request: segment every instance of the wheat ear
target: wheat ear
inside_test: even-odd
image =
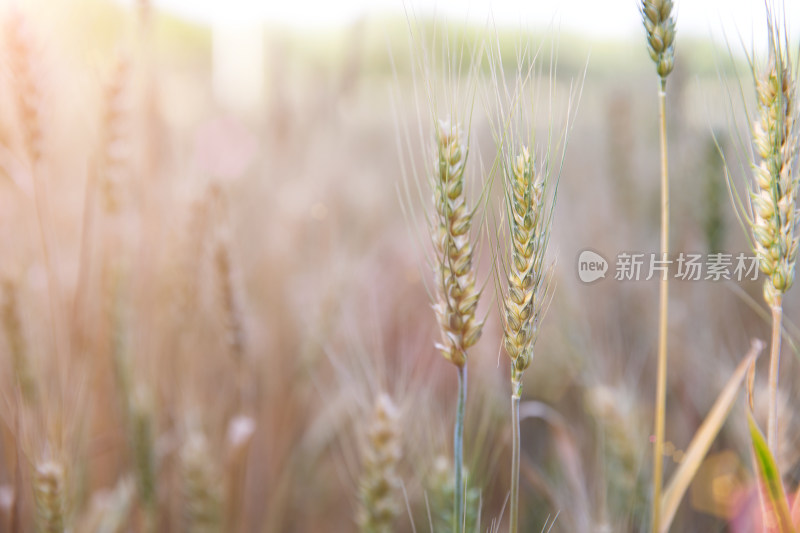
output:
[[[27,350],[24,333],[19,314],[17,296],[18,288],[13,282],[5,282],[4,287],[5,298],[0,312],[10,354],[13,374],[24,401],[30,404],[36,400],[36,382],[33,375]]]
[[[648,51],[660,78],[659,97],[660,148],[661,156],[661,259],[666,260],[669,253],[669,184],[666,121],[666,81],[674,66],[675,21],[672,15],[673,0],[642,0],[640,10],[646,33]],[[667,375],[667,349],[668,303],[669,292],[667,275],[662,275],[659,290],[659,309],[657,382],[655,416],[655,443],[653,461],[654,465],[653,472],[652,532],[657,532],[660,519],[660,504],[662,487]]]
[[[193,431],[189,436],[183,446],[180,454],[182,483],[183,487],[185,531],[192,533],[213,533],[222,531],[222,510],[223,512],[221,485],[221,477],[216,468],[205,437],[200,431]]]
[[[396,408],[388,395],[380,394],[376,400],[363,451],[363,468],[360,484],[360,504],[357,519],[361,533],[391,533],[392,525],[400,510],[399,495],[401,488],[401,481],[397,471],[398,465],[401,455],[398,414]]]
[[[436,148],[437,154],[433,175],[434,202],[436,211],[436,226],[433,230],[434,247],[436,255],[435,274],[438,287],[438,299],[434,307],[442,334],[442,342],[437,345],[444,357],[456,366],[459,380],[456,416],[454,427],[454,475],[455,487],[454,498],[455,522],[460,532],[464,510],[463,457],[463,428],[467,389],[467,349],[476,343],[481,334],[483,322],[475,316],[480,295],[473,266],[473,250],[470,235],[474,212],[467,206],[464,173],[469,148],[463,143],[459,126],[443,120],[437,124]]]
[[[512,405],[512,464],[509,531],[515,533],[518,529],[519,476],[520,456],[520,429],[519,406],[521,394],[521,380],[524,370],[528,368],[533,358],[533,348],[546,290],[546,279],[542,270],[549,227],[544,214],[544,180],[541,174],[536,172],[534,162],[527,147],[523,146],[513,162],[505,168],[506,201],[509,218],[510,258],[508,269],[508,288],[504,303],[504,347],[511,359]]]
[[[796,110],[795,105],[796,87],[787,48],[783,45],[778,23],[769,17],[770,39],[769,58],[762,73],[753,72],[757,98],[758,119],[753,126],[753,142],[758,159],[753,165],[753,184],[750,195],[752,210],[751,224],[754,248],[761,270],[767,277],[764,283],[764,297],[772,312],[772,333],[769,378],[768,444],[774,457],[778,457],[778,394],[783,296],[793,284],[798,249],[797,222],[796,212],[798,195]]]
[[[30,28],[22,14],[18,12],[14,12],[6,24],[7,41],[11,71],[14,79],[14,89],[23,138],[23,146],[30,163],[33,167],[42,160],[42,142],[41,107],[40,103],[41,93],[32,65],[32,40],[30,36]]]
[[[515,388],[513,392],[518,395],[522,373],[531,364],[537,324],[543,307],[542,297],[546,287],[542,270],[548,226],[543,215],[544,199],[544,181],[541,174],[535,172],[534,163],[527,147],[523,146],[507,173],[507,206],[510,217],[511,258],[508,269],[508,292],[504,301],[504,346],[512,361],[511,378]]]
[[[35,509],[35,525],[37,533],[61,533],[65,532],[66,510],[65,485],[65,474],[63,466],[58,462],[50,460],[42,462],[35,466],[33,477],[33,485]]]
[[[473,267],[473,248],[470,239],[470,231],[474,214],[467,205],[464,173],[468,149],[462,142],[459,127],[448,122],[440,122],[438,128],[434,196],[438,224],[434,232],[434,244],[437,255],[436,274],[440,297],[434,307],[442,332],[442,342],[437,345],[444,357],[460,368],[466,364],[467,349],[476,343],[480,336],[483,323],[475,317],[480,292],[476,285],[476,279]]]
[[[426,495],[431,513],[431,530],[437,532],[446,532],[451,531],[455,528],[453,503],[454,503],[453,465],[446,456],[442,455],[436,458],[426,481]],[[481,490],[474,486],[466,490],[465,497],[465,515],[463,519],[464,530],[468,532],[476,531],[479,520],[481,497]],[[465,468],[465,478],[469,475]]]
[[[127,126],[126,97],[125,93],[129,82],[129,66],[126,59],[120,58],[117,62],[105,90],[101,126],[101,146],[99,176],[104,210],[108,214],[114,214],[119,211],[121,199],[120,191],[122,176],[127,165],[129,148],[125,130]]]

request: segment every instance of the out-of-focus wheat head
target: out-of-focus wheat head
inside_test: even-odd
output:
[[[425,481],[427,502],[430,508],[432,532],[448,532],[453,531],[454,527],[453,521],[454,517],[453,503],[454,493],[454,480],[452,462],[448,457],[441,455],[435,459],[429,475]],[[479,524],[479,518],[481,507],[481,490],[475,486],[470,486],[465,493],[465,531],[474,532]],[[465,477],[469,478],[469,475],[465,468]]]
[[[646,427],[637,412],[635,398],[629,396],[626,387],[621,385],[613,386],[597,385],[585,391],[584,406],[595,422],[602,437],[602,453],[605,478],[603,499],[612,512],[611,516],[625,516],[630,514],[631,509],[645,504],[647,496],[647,485],[642,474],[642,464],[636,444],[646,437],[642,428]]]
[[[640,10],[647,35],[648,52],[656,67],[657,72],[663,81],[674,68],[674,55],[675,21],[672,15],[673,0],[642,0]]]
[[[105,89],[103,105],[100,145],[102,149],[99,155],[99,186],[102,196],[103,206],[106,213],[111,214],[118,212],[120,205],[120,190],[123,174],[128,164],[129,150],[127,135],[127,99],[126,91],[129,85],[130,69],[128,61],[125,57],[120,57],[114,66],[112,73]]]
[[[544,180],[542,174],[536,171],[533,158],[526,146],[522,146],[513,163],[506,166],[506,199],[509,222],[511,253],[508,268],[508,290],[504,300],[504,346],[512,361],[512,382],[518,385],[523,371],[530,365],[533,355],[533,345],[539,320],[543,307],[543,294],[546,290],[546,277],[542,275],[542,269],[548,228],[543,211],[544,195]]]
[[[30,28],[22,14],[18,11],[12,11],[5,24],[6,42],[9,64],[14,83],[13,87],[18,110],[18,116],[24,149],[31,165],[39,163],[42,158],[42,134],[40,98],[41,94],[38,82],[33,68],[32,55],[32,40],[29,34]]]
[[[464,172],[469,148],[462,142],[462,134],[458,125],[447,121],[439,121],[437,131],[437,158],[434,169],[434,198],[437,225],[433,230],[434,249],[436,254],[435,273],[438,290],[438,299],[434,307],[442,332],[442,342],[437,345],[444,357],[460,368],[466,363],[466,350],[477,342],[481,334],[483,322],[475,316],[480,295],[473,266],[473,250],[470,235],[474,212],[467,205]]]
[[[185,531],[199,533],[210,533],[222,531],[223,513],[221,478],[206,438],[199,430],[193,430],[187,438],[180,452],[181,470],[184,503],[183,508],[183,515]]]
[[[363,448],[362,471],[360,483],[360,499],[357,520],[361,531],[365,533],[376,533],[391,532],[394,521],[400,511],[399,499],[402,483],[397,470],[402,452],[399,431],[399,416],[396,408],[389,396],[381,393],[375,401],[373,414],[367,432],[367,438]]]
[[[113,490],[95,492],[91,498],[89,510],[81,521],[77,531],[89,531],[99,533],[118,533],[124,530],[124,526],[128,524],[130,513],[136,494],[135,484],[131,476],[125,476],[119,480]]]
[[[797,141],[795,96],[797,89],[786,47],[776,32],[775,23],[771,23],[769,58],[760,75],[753,69],[757,99],[758,117],[753,126],[753,143],[758,160],[753,162],[753,174],[754,182],[750,192],[752,215],[751,224],[754,250],[759,260],[760,269],[767,275],[764,286],[764,297],[767,303],[773,307],[780,306],[782,296],[793,284],[798,247],[796,203],[798,194]]]
[[[35,511],[35,523],[36,531],[40,533],[61,533],[65,531],[66,522],[65,471],[63,466],[60,462],[53,460],[45,460],[35,465],[33,476],[33,484]]]
[[[228,241],[223,239],[218,244],[215,255],[215,267],[220,290],[220,297],[227,344],[233,357],[237,363],[241,362],[245,354],[245,336],[240,297],[237,290]]]
[[[19,314],[17,293],[19,288],[13,282],[7,281],[4,285],[2,306],[1,310],[3,326],[11,359],[11,367],[14,378],[24,400],[29,403],[34,401],[36,397],[36,383],[27,352],[25,337]]]

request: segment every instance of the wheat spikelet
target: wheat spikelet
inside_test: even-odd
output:
[[[459,126],[446,122],[439,122],[437,134],[437,159],[434,171],[434,198],[437,226],[433,231],[434,245],[437,257],[435,274],[439,289],[438,300],[434,307],[442,332],[442,342],[437,345],[444,357],[460,368],[466,363],[466,350],[477,342],[481,334],[483,323],[475,317],[480,291],[476,286],[475,273],[473,267],[473,249],[470,240],[470,231],[474,212],[467,206],[464,173],[468,149],[462,142]]]
[[[184,505],[183,515],[185,524],[185,531],[199,533],[209,533],[222,531],[222,497],[220,487],[221,477],[214,467],[213,458],[209,452],[207,440],[201,432],[193,431],[189,436],[183,446],[180,455]]]
[[[512,165],[506,171],[506,195],[510,229],[511,255],[508,267],[508,289],[504,302],[504,346],[512,361],[512,383],[519,388],[522,372],[530,365],[533,355],[533,345],[542,308],[545,277],[542,272],[548,225],[543,212],[544,200],[544,180],[541,174],[536,172],[533,159],[524,145]]]
[[[757,96],[758,118],[753,127],[753,141],[759,161],[753,168],[754,186],[750,192],[753,209],[752,230],[754,238],[754,250],[759,260],[760,269],[767,275],[764,286],[764,297],[767,303],[773,307],[780,306],[782,296],[793,284],[798,247],[796,208],[798,185],[796,158],[798,148],[795,127],[796,110],[794,100],[796,88],[788,59],[775,36],[771,37],[769,61],[761,75],[755,78]]]
[[[391,532],[393,522],[399,512],[398,494],[401,488],[401,481],[397,472],[397,466],[401,456],[397,410],[388,395],[380,394],[376,401],[363,452],[363,469],[360,486],[360,503],[357,518],[360,529],[363,533],[372,533]]]
[[[22,394],[23,399],[29,403],[34,401],[36,397],[36,384],[32,372],[29,360],[17,303],[17,287],[11,282],[5,282],[4,287],[5,298],[1,309],[2,320],[11,357],[12,369],[14,376]]]
[[[673,0],[642,0],[640,10],[646,31],[648,52],[656,67],[658,74],[664,81],[674,68],[674,55],[675,21],[672,15]]]
[[[65,474],[63,466],[55,461],[44,461],[35,466],[33,477],[33,488],[34,494],[36,531],[40,533],[64,533],[66,516],[65,483]]]

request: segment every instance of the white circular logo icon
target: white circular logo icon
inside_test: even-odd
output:
[[[579,254],[578,261],[578,276],[581,281],[585,283],[591,283],[605,277],[608,267],[608,263],[604,257],[597,253],[591,250],[584,250]]]

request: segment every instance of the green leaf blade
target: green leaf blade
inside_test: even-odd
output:
[[[786,496],[778,469],[764,437],[754,419],[751,413],[748,409],[748,418],[753,454],[759,485],[759,492],[762,508],[762,516],[766,533],[796,533],[791,517]]]

